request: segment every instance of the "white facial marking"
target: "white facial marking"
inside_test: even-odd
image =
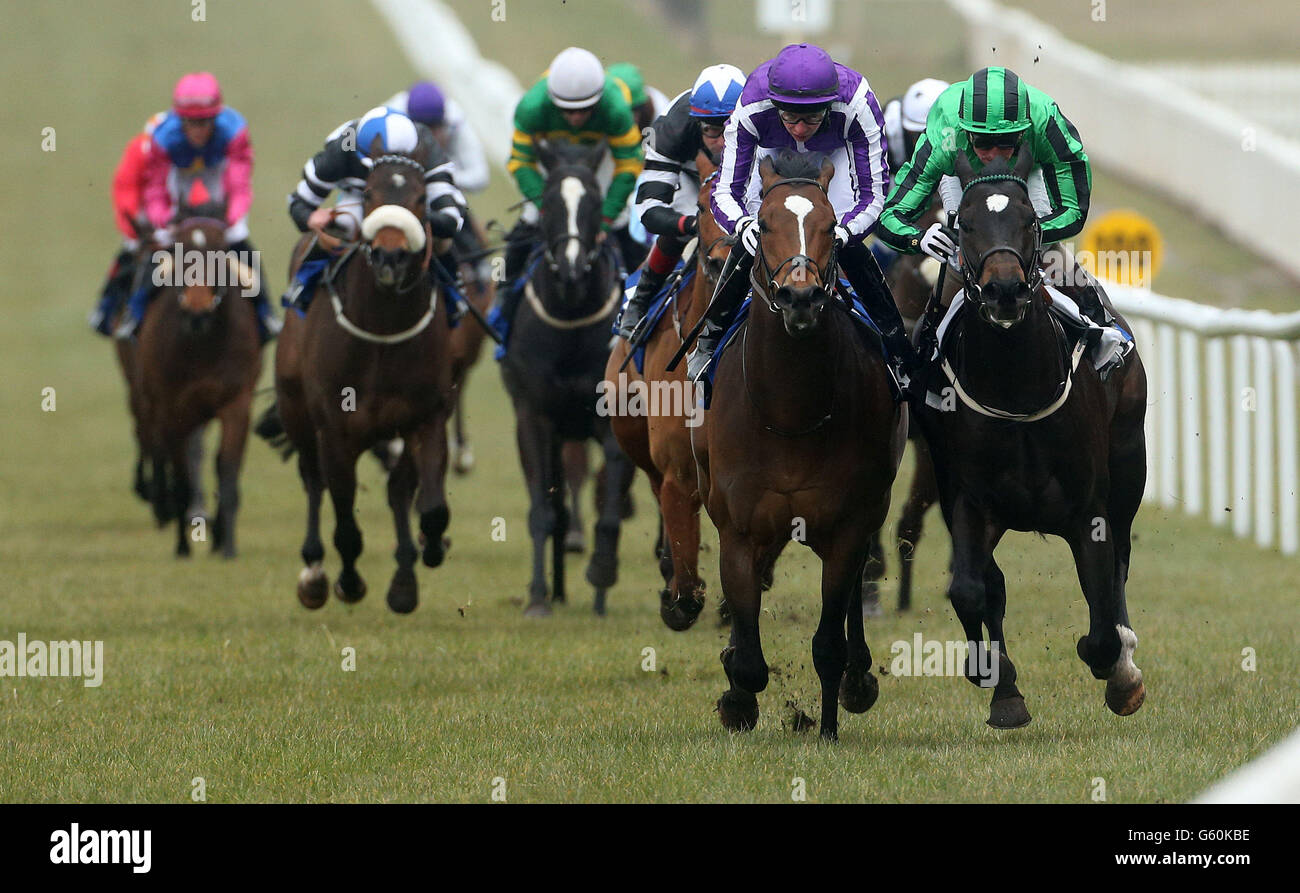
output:
[[[1009,200],[1008,196],[999,194],[991,195],[986,198],[986,205],[989,211],[996,213],[1000,213],[1008,206]]]
[[[561,193],[567,209],[567,215],[568,235],[578,237],[577,216],[580,203],[585,194],[585,188],[580,180],[576,177],[566,177],[561,184]],[[578,259],[580,244],[577,238],[572,238],[567,242],[566,257],[571,265],[575,265]]]
[[[195,230],[192,236],[192,241],[195,247],[201,248],[205,246],[206,238],[202,230]]]
[[[391,180],[394,187],[403,187],[405,183],[405,177],[399,173],[393,173]]]
[[[800,244],[800,254],[807,256],[804,222],[805,218],[813,209],[813,203],[805,197],[797,195],[790,195],[784,201],[784,206],[796,216],[798,225]]]

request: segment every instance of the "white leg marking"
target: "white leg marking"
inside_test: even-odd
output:
[[[299,584],[307,584],[324,577],[323,562],[314,562],[310,565],[304,568],[300,571],[299,578]]]
[[[581,181],[576,177],[566,177],[561,184],[561,194],[565,202],[567,213],[568,234],[573,238],[569,239],[566,249],[566,257],[571,265],[575,265],[578,259],[580,244],[578,240],[577,214],[581,200],[585,195],[586,190]]]
[[[1133,660],[1133,654],[1138,642],[1138,638],[1133,630],[1123,625],[1117,625],[1117,629],[1121,642],[1121,653],[1108,679],[1108,683],[1127,689],[1134,687],[1142,682],[1142,673]]]

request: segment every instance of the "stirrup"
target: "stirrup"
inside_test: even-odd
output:
[[[696,339],[695,345],[687,356],[687,380],[696,381],[700,380],[712,359],[718,347],[718,340],[701,336]]]

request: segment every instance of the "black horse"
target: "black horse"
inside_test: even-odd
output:
[[[564,559],[568,517],[561,447],[565,442],[595,439],[604,451],[606,480],[595,530],[595,546],[586,576],[595,589],[595,612],[604,614],[606,590],[616,582],[622,494],[634,468],[613,437],[609,419],[597,414],[599,387],[610,350],[611,324],[621,302],[621,274],[613,243],[601,236],[601,190],[594,173],[605,151],[603,146],[593,150],[562,143],[540,149],[539,157],[548,172],[541,210],[540,228],[543,241],[528,264],[533,271],[511,328],[510,341],[500,369],[515,410],[518,446],[530,497],[529,529],[533,542],[533,571],[525,614],[536,617],[550,614],[545,577],[545,549],[548,538],[552,544],[552,601],[565,600]]]
[[[1076,346],[1051,310],[1040,272],[1041,230],[1024,183],[1034,161],[1026,148],[1009,164],[995,161],[976,175],[960,152],[956,169],[963,185],[960,240],[966,304],[946,344],[942,377],[929,388],[944,398],[917,410],[933,455],[943,514],[954,542],[949,596],[969,641],[980,645],[965,675],[976,684],[993,688],[989,726],[1014,729],[1031,721],[1005,646],[1003,627],[1007,587],[992,553],[1007,529],[1058,535],[1069,543],[1090,615],[1089,633],[1078,640],[1077,651],[1096,678],[1107,680],[1105,703],[1119,716],[1134,713],[1145,699],[1142,675],[1132,659],[1137,641],[1126,609],[1125,588],[1129,568],[1131,526],[1142,496],[1146,472],[1144,421],[1147,388],[1144,370],[1135,350],[1105,382],[1083,357],[1086,340]]]

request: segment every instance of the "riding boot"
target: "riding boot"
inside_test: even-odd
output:
[[[134,274],[134,255],[131,251],[121,250],[115,259],[96,306],[89,319],[92,330],[107,337],[113,334],[111,323],[113,318],[129,290]]]
[[[702,326],[696,339],[694,347],[687,358],[687,379],[693,381],[698,381],[712,359],[734,315],[750,289],[750,274],[755,259],[742,248],[738,248],[739,258],[729,277],[720,287],[706,311]]]
[[[641,269],[636,291],[623,310],[618,331],[618,336],[630,341],[634,332],[645,316],[653,300],[669,276],[670,272],[656,273],[647,266]]]
[[[241,239],[231,244],[228,249],[241,257],[246,256],[252,260],[257,283],[257,293],[251,296],[255,311],[260,345],[265,345],[280,333],[283,323],[276,317],[266,296],[259,255],[248,239]]]
[[[1120,327],[1116,319],[1109,312],[1104,301],[1102,287],[1097,280],[1076,264],[1072,283],[1060,286],[1060,290],[1077,303],[1081,313],[1101,328],[1094,331],[1092,354],[1095,368],[1101,373],[1102,380],[1106,380],[1112,372],[1122,364],[1133,343],[1132,335]]]
[[[536,224],[528,223],[521,219],[506,237],[507,245],[505,256],[505,284],[497,292],[497,300],[488,317],[490,323],[496,328],[503,339],[507,338],[513,319],[523,295],[525,284],[521,279],[529,258],[540,236],[539,229]]]
[[[905,382],[909,375],[921,365],[921,360],[906,333],[903,321],[873,254],[864,244],[858,242],[841,247],[839,257],[841,267],[861,302],[880,330],[884,346],[900,380]]]

